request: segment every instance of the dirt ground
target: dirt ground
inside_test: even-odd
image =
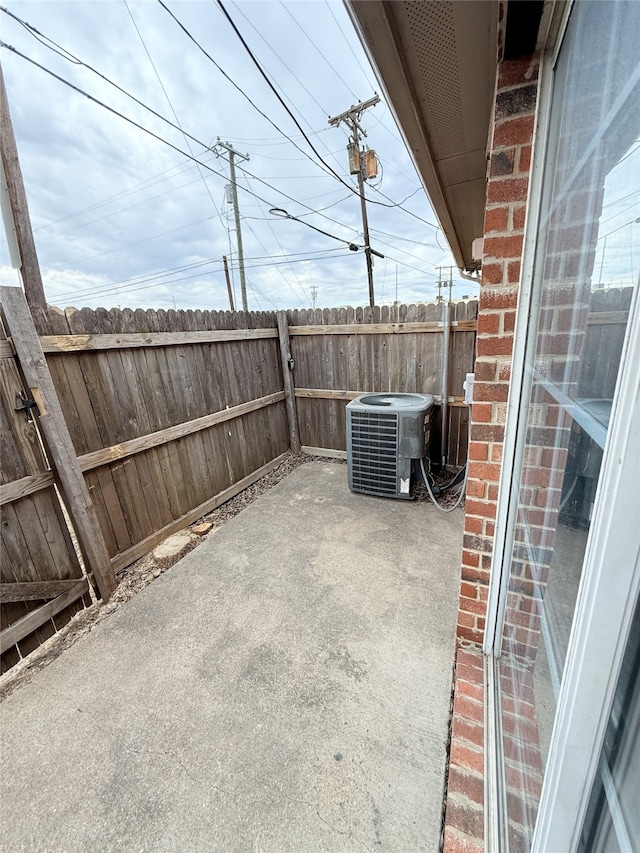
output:
[[[175,534],[151,552],[118,573],[118,585],[106,606],[99,600],[80,612],[63,628],[25,658],[0,677],[0,702],[24,684],[30,681],[33,675],[45,667],[83,636],[171,567],[201,542],[203,537],[210,535],[301,465],[313,461],[346,465],[345,460],[290,453],[279,465],[255,483],[221,506],[207,514],[180,533]],[[438,502],[444,508],[451,508],[457,500],[457,489],[438,496]],[[431,500],[423,484],[418,482],[414,487],[414,499],[420,502]],[[176,545],[166,557],[162,555],[163,545],[170,540],[175,540]],[[449,481],[452,475],[441,476],[436,473],[433,478],[435,485],[441,485]]]

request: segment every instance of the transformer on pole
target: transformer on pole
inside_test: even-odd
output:
[[[351,132],[351,138],[348,145],[349,166],[350,174],[357,174],[363,226],[364,245],[367,267],[370,306],[375,306],[372,254],[383,258],[381,254],[371,249],[370,243],[364,184],[365,180],[377,176],[377,160],[374,152],[368,149],[361,150],[360,145],[361,137],[366,137],[366,131],[360,126],[360,119],[365,110],[376,105],[380,99],[377,95],[352,107],[348,110],[328,120],[330,126],[337,127],[343,122]]]

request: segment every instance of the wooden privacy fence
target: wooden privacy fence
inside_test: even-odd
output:
[[[2,466],[0,500],[2,507],[2,551],[0,555],[0,650],[3,668],[12,665],[20,654],[38,644],[71,616],[84,600],[89,588],[69,532],[69,521],[73,524],[79,549],[102,596],[106,600],[116,584],[100,532],[94,506],[87,491],[69,436],[65,421],[23,293],[15,288],[1,288],[3,329],[0,344],[0,368],[2,379]],[[30,412],[37,409],[39,430],[35,429]],[[12,335],[12,345],[7,344],[5,331]],[[61,494],[64,499],[67,515],[60,501]]]
[[[190,311],[35,309],[32,319],[20,289],[1,288],[3,325],[0,329],[0,427],[2,432],[0,595],[0,645],[2,672],[42,642],[89,601],[89,581],[105,600],[116,584],[115,573],[151,549],[157,542],[229,499],[277,465],[287,449],[345,454],[345,404],[360,393],[382,391],[432,393],[439,405],[444,333],[442,304],[266,313]],[[579,396],[611,398],[632,289],[593,293],[584,338]],[[453,304],[447,377],[449,464],[460,465],[466,460],[468,407],[464,404],[462,382],[474,364],[477,302]],[[433,458],[439,459],[440,405],[436,406]]]
[[[64,406],[73,443],[99,516],[109,554],[116,572],[149,550],[159,541],[224,502],[275,466],[289,444],[275,315],[236,316],[230,320],[224,314],[141,311],[84,311],[62,314],[50,312],[39,318],[41,340],[54,382]]]
[[[587,322],[580,361],[581,369],[577,392],[579,398],[594,398],[609,399],[613,398],[625,336],[629,310],[634,288],[628,287],[596,291],[591,294],[586,322]]]
[[[294,365],[295,394],[301,445],[308,451],[331,450],[344,453],[346,448],[346,402],[362,393],[388,391],[434,394],[436,404],[431,452],[432,458],[439,460],[440,435],[441,373],[444,333],[443,321],[444,303],[287,312]],[[447,378],[448,416],[448,463],[458,467],[466,462],[469,413],[464,400],[463,384],[466,374],[474,370],[477,300],[451,304],[451,330]]]
[[[321,312],[242,313],[185,311],[34,309],[33,321],[20,290],[2,287],[4,327],[11,340],[0,340],[3,418],[1,632],[3,670],[47,636],[87,601],[88,584],[70,537],[64,514],[67,509],[87,573],[105,599],[115,584],[115,573],[152,549],[156,543],[232,497],[276,466],[288,448],[335,453],[345,452],[345,404],[357,394],[370,391],[418,391],[439,395],[443,332],[438,305],[424,305],[377,309],[339,309]],[[467,412],[462,399],[462,381],[473,365],[476,303],[455,305],[448,380],[452,465],[465,460]],[[16,393],[36,418],[28,421],[26,410],[16,411]]]
[[[55,487],[55,479],[48,466],[33,422],[27,419],[26,410],[15,410],[24,395],[24,384],[19,374],[11,349],[0,329],[0,433],[2,441],[2,464],[0,468],[0,482],[2,549],[0,557],[0,648],[3,671],[19,661],[18,642],[21,654],[25,655],[42,643],[84,606],[83,599],[88,598],[88,583],[84,576],[69,534]]]
[[[93,539],[84,561],[90,574],[105,560],[115,587],[114,573],[149,551],[157,542],[234,496],[277,465],[290,444],[275,314],[229,315],[206,312],[78,311],[41,310],[35,317],[40,337],[27,328],[28,311],[22,294],[16,288],[2,288],[3,322],[12,342],[2,342],[3,378],[14,370],[13,383],[3,383],[3,421],[13,424],[3,450],[2,596],[20,596],[25,581],[79,578],[84,585],[74,590],[81,595],[87,592],[53,486],[73,470],[79,479],[73,493],[61,489],[82,551],[86,549],[71,506],[74,496],[85,499],[93,512]],[[30,594],[1,608],[2,665],[5,669],[39,642],[44,630],[33,636],[35,621],[47,624],[50,609],[61,606],[60,584],[38,587],[39,601]],[[47,445],[47,462],[39,457],[36,423],[42,432],[52,408],[40,393],[48,379],[66,436],[67,458],[57,452],[65,440],[61,430]],[[39,527],[56,555],[50,559],[38,553],[26,564],[23,557],[34,550],[32,528]],[[34,403],[35,424],[26,420],[25,412],[15,412],[17,392]],[[4,462],[16,458],[21,429],[34,457],[26,463]],[[67,564],[58,560],[64,546],[52,537],[55,524],[62,528]],[[27,376],[34,363],[44,368],[37,377]],[[16,512],[21,525],[5,523]],[[31,621],[15,624],[29,611]],[[97,586],[104,598],[110,591]],[[26,512],[30,501],[37,509]]]

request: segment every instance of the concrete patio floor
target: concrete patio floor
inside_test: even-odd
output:
[[[2,703],[0,710],[0,842],[2,851],[223,851],[229,853],[295,853],[379,851],[436,853],[439,843],[463,519],[461,510],[445,516],[429,504],[377,499],[351,493],[346,486],[346,466],[315,462],[303,465],[205,541]]]

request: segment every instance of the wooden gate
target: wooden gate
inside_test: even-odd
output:
[[[87,576],[83,570],[69,530],[72,525],[89,577],[94,576],[100,594],[105,600],[115,586],[115,579],[87,490],[82,477],[24,295],[16,288],[1,288],[3,326],[0,330],[0,424],[1,446],[0,487],[1,524],[0,567],[0,663],[3,672],[36,647],[63,625],[90,600]]]

